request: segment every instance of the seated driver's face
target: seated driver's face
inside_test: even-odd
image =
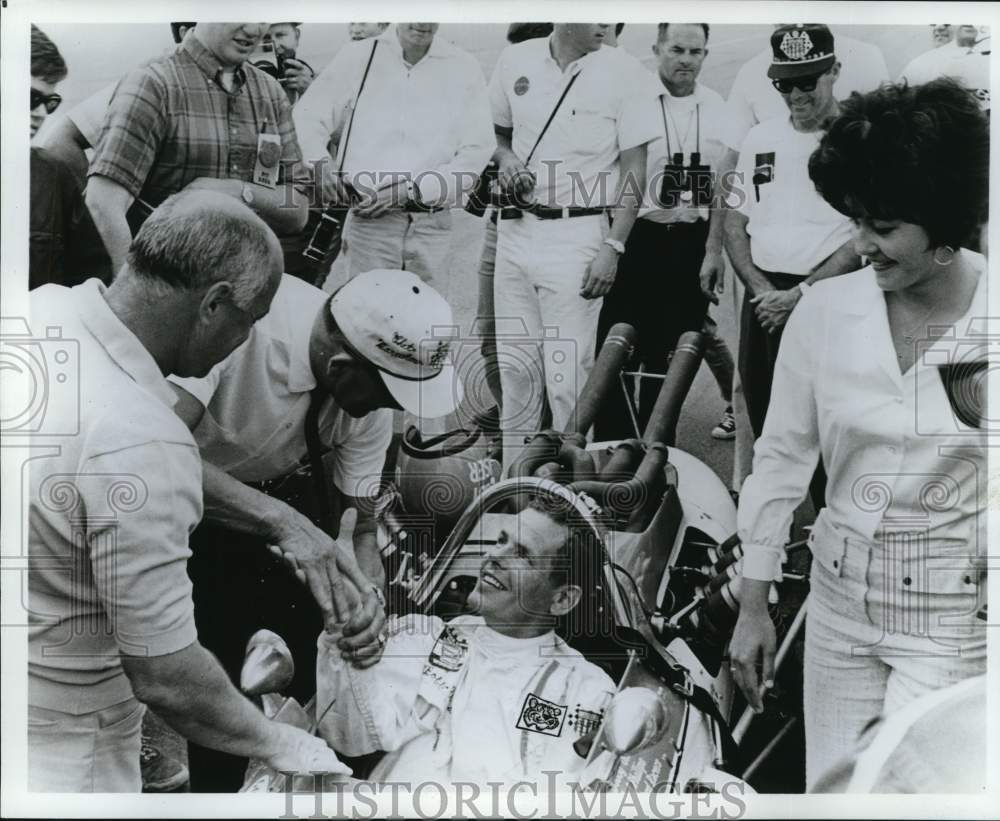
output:
[[[558,553],[566,538],[566,527],[554,522],[542,512],[528,508],[515,517],[504,517],[494,535],[497,541],[486,553],[480,568],[478,581],[469,598],[469,605],[483,617],[488,625],[503,632],[516,633],[523,627],[528,634],[534,628],[550,626],[549,614],[554,594],[559,586],[552,573],[560,569]]]

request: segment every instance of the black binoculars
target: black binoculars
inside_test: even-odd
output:
[[[700,153],[694,152],[690,155],[691,163],[685,167],[683,153],[675,152],[665,166],[659,192],[659,207],[669,209],[681,207],[710,207],[712,202],[713,177],[711,167],[701,163]]]

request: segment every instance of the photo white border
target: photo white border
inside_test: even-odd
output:
[[[443,22],[505,22],[543,17],[555,21],[609,18],[631,22],[681,21],[719,23],[772,23],[780,19],[819,20],[834,24],[929,24],[943,16],[1000,29],[1000,6],[988,3],[848,2],[755,2],[619,0],[613,4],[596,0],[557,0],[531,1],[437,0],[334,2],[281,2],[281,15],[309,22],[341,23],[355,18],[400,20],[417,16]],[[176,19],[270,18],[276,5],[258,0],[211,0],[156,3],[122,0],[7,0],[0,14],[0,45],[2,56],[0,112],[0,226],[0,307],[4,316],[27,316],[28,154],[29,22],[129,23],[161,23]],[[26,630],[2,626],[2,639],[0,813],[5,817],[86,817],[199,816],[236,817],[280,816],[285,810],[284,795],[224,795],[52,796],[26,793]],[[991,794],[983,796],[752,796],[746,817],[816,818],[823,817],[866,818],[908,817],[1000,818],[1000,648],[995,634],[989,644],[989,771],[994,777]],[[26,526],[27,501],[18,485],[20,459],[9,441],[3,442],[2,493],[0,599],[5,617],[25,593],[16,559]],[[989,531],[994,545],[1000,544],[1000,440],[990,447]],[[996,276],[1000,245],[1000,222],[990,224],[990,313],[1000,328],[1000,292]],[[1000,203],[999,149],[994,149],[991,161],[991,202]],[[994,568],[989,584],[995,605],[990,626],[998,624],[997,595],[1000,590],[1000,568]],[[299,818],[313,813],[311,797],[300,797],[294,805]],[[991,88],[999,87],[1000,60],[992,59]],[[990,387],[991,408],[1000,408],[998,379]]]

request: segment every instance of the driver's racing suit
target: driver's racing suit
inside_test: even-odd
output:
[[[320,722],[318,733],[339,753],[354,756],[381,750],[388,751],[370,776],[372,781],[420,782],[536,782],[543,790],[547,784],[572,782],[586,761],[574,750],[574,742],[596,729],[615,687],[611,677],[552,632],[530,639],[506,637],[487,626],[481,616],[460,616],[446,624],[438,617],[412,615],[387,621],[387,641],[382,660],[365,670],[343,663],[336,642],[340,635],[320,634],[316,705],[320,715],[334,702]]]

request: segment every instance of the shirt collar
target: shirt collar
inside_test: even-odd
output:
[[[404,60],[402,46],[399,41],[397,31],[397,26],[393,25],[386,29],[378,38],[392,47],[394,51],[399,57],[401,61]],[[416,65],[428,58],[439,58],[447,56],[448,52],[447,44],[440,39],[439,32],[436,32],[427,53]]]
[[[661,78],[657,72],[655,79],[659,87],[659,92],[658,96],[673,100],[701,102],[704,86],[696,80],[694,89],[691,94],[684,97],[675,97],[664,84]]]
[[[978,274],[977,285],[968,309],[954,324],[954,332],[942,335],[930,346],[930,350],[952,350],[956,345],[969,344],[971,340],[984,347],[990,330],[990,322],[988,310],[988,297],[986,284],[988,279],[986,259],[982,255],[964,248],[961,252]]]
[[[554,631],[548,631],[540,635],[528,638],[513,637],[500,633],[486,624],[484,619],[481,624],[476,626],[475,637],[475,645],[489,655],[496,656],[523,655],[537,657],[541,648],[554,646],[557,640]]]
[[[290,355],[287,383],[289,390],[294,393],[311,392],[318,384],[309,360],[309,345],[308,340],[309,334],[307,333],[304,340],[297,337],[293,340],[293,345]],[[303,324],[308,330],[311,326],[308,322]]]
[[[316,388],[318,383],[311,366],[309,350],[313,324],[316,315],[314,310],[308,316],[290,318],[288,334],[290,344],[287,386],[291,392],[309,392]],[[276,304],[285,304],[284,300],[280,302],[277,294],[272,304],[272,311]],[[289,275],[282,276],[282,286],[287,288],[286,279]]]
[[[221,62],[191,31],[182,41],[177,50],[185,52],[210,80],[214,81],[221,89],[226,90],[221,81],[222,72],[225,67]],[[235,68],[234,75],[233,93],[238,93],[241,88],[246,81],[246,75],[242,64]]]
[[[111,359],[136,382],[170,407],[174,405],[176,396],[150,353],[111,309],[105,297],[106,287],[97,278],[89,280],[73,289],[79,300],[79,315],[83,324],[105,350]]]
[[[585,60],[592,58],[606,48],[614,48],[602,44],[598,49],[584,54],[567,65],[565,71],[559,68],[559,64],[553,55],[554,51],[553,45],[554,33],[543,40],[539,37],[539,43],[544,45],[544,50],[545,58],[563,73],[571,71],[574,66],[581,67]]]

